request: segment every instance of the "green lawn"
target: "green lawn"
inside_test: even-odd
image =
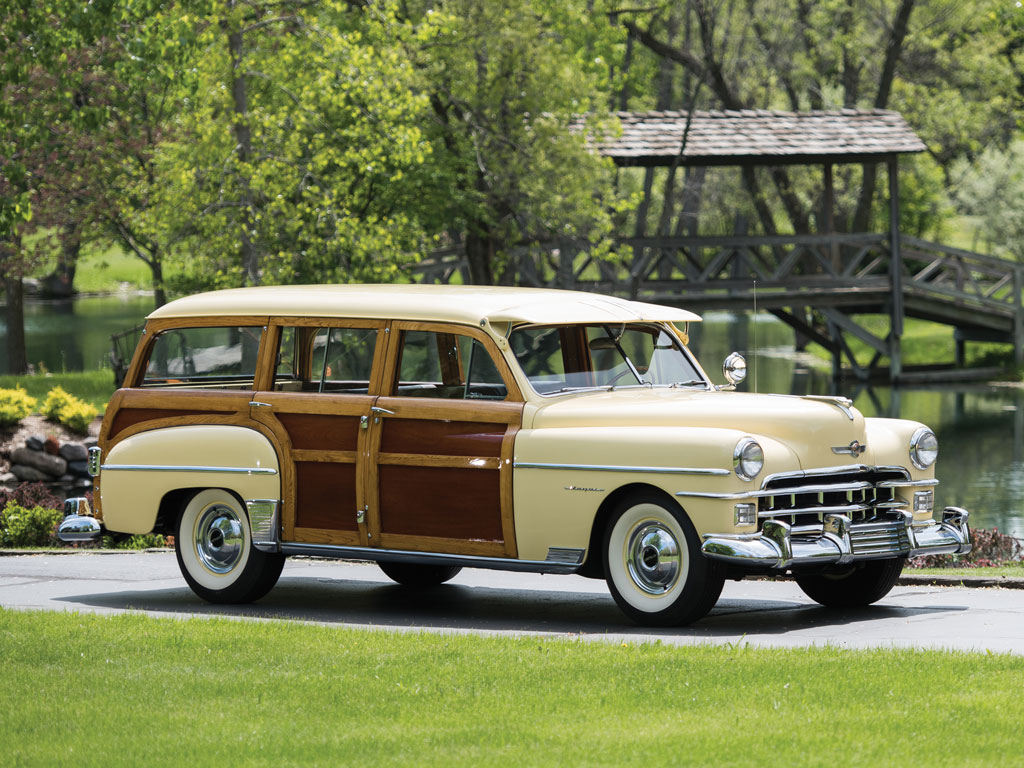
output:
[[[26,390],[29,395],[38,399],[40,405],[51,389],[60,386],[71,394],[99,408],[101,415],[114,391],[113,375],[110,370],[95,370],[94,371],[22,375],[0,375],[0,388],[12,389],[18,386]]]
[[[970,568],[904,568],[903,575],[909,575],[988,578],[1007,577],[1024,578],[1024,562],[1019,562],[1014,564],[988,567]]]
[[[110,616],[0,611],[0,753],[8,766],[355,765],[438,766],[747,765],[936,766],[1005,764],[1024,752],[1024,657],[903,650],[847,651],[834,648],[755,650],[745,645],[678,647],[564,640],[372,632],[291,623],[157,619],[136,615]]]

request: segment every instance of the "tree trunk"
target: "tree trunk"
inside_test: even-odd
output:
[[[4,280],[4,284],[6,295],[6,322],[7,330],[6,341],[7,363],[8,373],[19,375],[28,371],[24,326],[23,287],[21,274],[8,274]]]
[[[74,284],[77,262],[81,247],[81,238],[76,226],[64,226],[60,239],[61,251],[55,270],[43,279],[42,287],[44,295],[55,298],[69,298],[75,293]]]
[[[158,308],[166,304],[166,295],[162,267],[162,262],[159,253],[153,253],[152,259],[149,263],[153,282],[155,307]]]
[[[494,242],[486,232],[486,227],[483,227],[485,234],[478,234],[472,226],[467,233],[465,244],[465,248],[471,283],[477,285],[491,285],[493,280],[491,264],[494,253]]]
[[[247,167],[252,157],[251,131],[248,122],[247,95],[247,85],[243,57],[244,37],[241,29],[231,31],[228,36],[228,44],[231,61],[231,84],[235,121],[233,125],[233,132],[236,143],[236,152],[241,172],[240,185],[241,219],[239,223],[241,234],[241,244],[240,255],[244,278],[247,284],[256,285],[260,283],[259,266],[259,255],[251,236],[253,228],[253,202]],[[236,0],[229,0],[228,7],[235,9]]]

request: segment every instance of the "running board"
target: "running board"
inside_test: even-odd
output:
[[[538,561],[464,555],[450,555],[437,553],[304,543],[281,543],[280,552],[287,556],[301,555],[318,557],[379,562],[389,562],[440,565],[547,574],[575,574],[582,566],[582,562]]]

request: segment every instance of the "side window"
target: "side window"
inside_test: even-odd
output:
[[[221,389],[247,389],[253,386],[256,364],[263,327],[249,327],[216,327],[186,328],[164,331],[158,335],[152,348],[142,383],[142,387],[175,387]]]
[[[377,336],[377,329],[347,328],[284,327],[282,331],[273,388],[278,391],[329,392],[357,394],[368,394]]]
[[[421,331],[404,331],[402,335],[398,371],[394,391],[396,396],[454,399],[483,399],[504,400],[507,396],[507,389],[492,358],[482,344],[467,335]]]

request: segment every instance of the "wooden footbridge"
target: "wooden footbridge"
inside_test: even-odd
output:
[[[890,234],[838,234],[759,237],[703,237],[622,239],[622,244],[631,246],[633,257],[627,262],[600,261],[565,248],[538,255],[520,254],[512,258],[517,285],[585,290],[704,311],[717,310],[769,311],[805,337],[830,350],[837,368],[844,361],[859,379],[885,372],[892,381],[913,379],[917,372],[901,367],[900,343],[903,317],[913,317],[954,326],[959,366],[963,364],[963,344],[968,341],[996,341],[1014,345],[1016,362],[1024,360],[1024,265],[900,235],[895,245]],[[449,283],[456,275],[465,280],[466,263],[457,250],[421,262],[416,269],[418,281]],[[879,338],[857,321],[860,315],[887,315],[890,319],[890,332]],[[870,363],[857,362],[849,346],[848,337],[857,338],[876,352]]]
[[[904,317],[915,317],[954,327],[957,365],[963,367],[965,341],[992,341],[1013,344],[1015,362],[1024,363],[1024,265],[918,239],[899,232],[898,155],[926,148],[896,112],[845,110],[834,112],[792,113],[763,112],[621,113],[622,135],[594,147],[622,166],[748,166],[819,165],[823,166],[822,233],[798,235],[658,237],[621,238],[632,257],[609,262],[588,256],[570,242],[513,254],[505,279],[518,285],[586,290],[693,309],[767,311],[793,327],[799,335],[831,351],[835,376],[846,366],[860,380],[883,376],[893,383],[919,378],[923,373],[903,366],[901,350]],[[889,223],[888,232],[850,234],[834,232],[832,163],[856,163],[868,168],[884,163],[888,172]],[[425,282],[470,281],[466,261],[459,248],[433,254],[415,268],[414,279]],[[887,335],[876,335],[858,319],[865,315],[886,315],[889,319]],[[856,360],[848,342],[852,336],[875,351],[869,363]],[[931,372],[932,381],[948,374]]]

